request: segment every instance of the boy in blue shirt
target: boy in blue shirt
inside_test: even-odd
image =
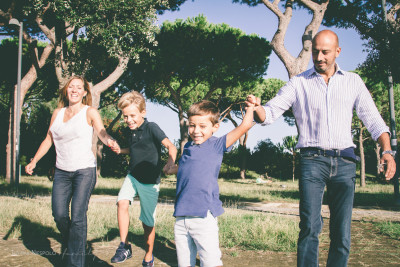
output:
[[[232,145],[253,126],[253,107],[248,107],[245,117],[239,126],[227,134],[218,138],[212,135],[219,129],[219,119],[220,115],[217,106],[212,102],[204,100],[192,105],[188,110],[189,132],[192,141],[187,142],[179,162],[179,167],[175,165],[169,172],[177,174],[176,202],[174,215],[176,219],[174,230],[178,262],[178,266],[195,266],[197,253],[199,254],[201,266],[222,266],[221,253],[219,246],[217,217],[224,212],[219,196],[218,177],[224,153],[230,150]]]
[[[129,139],[129,147],[121,149],[119,147],[112,150],[117,153],[126,154],[130,154],[129,172],[120,190],[117,201],[118,209],[117,215],[121,241],[119,246],[115,254],[110,261],[113,263],[120,263],[132,257],[132,249],[127,239],[129,224],[129,205],[137,194],[140,199],[141,213],[139,218],[142,222],[146,247],[145,248],[146,252],[142,264],[144,266],[154,266],[153,248],[155,237],[155,221],[156,207],[158,199],[161,168],[161,145],[166,147],[169,155],[167,163],[163,169],[166,173],[174,165],[177,153],[177,149],[170,141],[165,134],[156,123],[148,122],[145,118],[146,110],[144,97],[136,91],[132,91],[123,95],[118,103],[118,107],[122,112],[124,121],[131,131]]]

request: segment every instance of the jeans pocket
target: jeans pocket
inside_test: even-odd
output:
[[[348,164],[354,164],[357,163],[353,160],[341,157],[339,158],[344,162]]]
[[[303,152],[305,153],[300,153],[301,159],[304,160],[311,160],[317,158],[319,155],[315,153],[309,152]]]

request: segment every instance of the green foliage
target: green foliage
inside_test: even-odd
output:
[[[144,81],[145,92],[148,99],[170,107],[175,111],[181,109],[185,112],[191,104],[202,99],[212,99],[216,101],[222,97],[230,98],[240,93],[244,96],[243,88],[251,88],[250,84],[255,85],[265,73],[268,63],[268,57],[272,51],[266,40],[255,35],[245,35],[241,30],[232,28],[225,24],[214,25],[208,22],[203,15],[193,18],[173,22],[165,21],[155,39],[158,45],[154,56],[145,61],[143,65],[130,65],[129,69]]]
[[[36,130],[34,128],[32,134],[24,135],[24,133],[31,130],[25,129],[29,123],[29,115],[35,116],[35,109],[43,103],[48,102],[56,96],[56,92],[55,88],[58,88],[58,83],[55,78],[54,69],[49,65],[43,66],[44,72],[38,72],[38,78],[26,95],[24,106],[22,107],[23,115],[21,123],[21,163],[25,163],[23,159],[30,159],[33,155],[32,149],[37,143],[35,138],[43,139],[46,134],[39,137],[35,135]],[[10,116],[10,108],[16,83],[17,71],[18,39],[12,38],[1,40],[0,49],[0,56],[7,64],[0,64],[0,142],[0,147],[5,149],[8,139],[8,132]],[[27,72],[30,67],[31,60],[28,51],[28,47],[25,43],[23,46],[22,73]],[[37,44],[39,56],[47,44],[43,42],[38,42]],[[2,174],[5,174],[5,168],[6,160],[0,161],[0,169]],[[1,158],[6,159],[6,150],[1,148],[0,152]],[[44,130],[44,134],[47,131],[48,125],[37,125],[37,127]],[[41,111],[44,118],[47,118],[45,111]],[[23,139],[27,136],[28,140]],[[47,115],[52,116],[51,113]]]
[[[370,92],[376,106],[383,119],[385,120],[386,124],[390,126],[390,116],[389,101],[388,90],[389,88],[386,82],[380,80],[375,77],[371,77],[369,74],[370,70],[367,70],[367,66],[363,66],[355,71],[360,75]],[[363,139],[365,139],[365,145],[364,150],[366,166],[366,171],[372,173],[376,173],[378,164],[375,151],[375,142],[368,131],[364,130]],[[400,103],[397,96],[400,95],[400,84],[395,84],[393,88],[395,98],[394,99],[395,120],[399,123],[400,119]],[[356,143],[358,142],[358,138],[360,127],[364,127],[354,111],[352,126],[354,138]],[[396,127],[396,132],[400,131],[400,126],[397,122]],[[360,153],[358,151],[358,147],[356,153]]]
[[[352,28],[356,30],[366,42],[366,46],[369,53],[366,61],[363,65],[369,77],[373,78],[374,80],[387,81],[387,68],[390,66],[395,83],[400,83],[400,67],[398,63],[400,60],[400,30],[398,18],[398,7],[392,10],[394,19],[389,18],[389,10],[399,4],[397,0],[387,0],[387,5],[386,9],[388,13],[388,32],[385,28],[384,18],[381,1],[372,1],[366,0],[348,1],[334,0],[330,2],[324,18],[324,24],[327,26],[335,26],[341,28]],[[388,40],[386,44],[386,36]],[[388,49],[386,46],[388,43]]]
[[[113,152],[109,147],[103,146],[102,154],[103,154],[101,165],[101,177],[124,177],[127,175],[129,167],[129,155],[118,155]],[[108,133],[117,141],[121,148],[125,148],[128,147],[129,143],[130,130],[121,119],[116,123],[111,130],[108,126],[111,122],[117,116],[115,107],[110,107],[101,111],[102,117]]]
[[[161,6],[165,6],[168,2],[161,0],[129,0],[121,1],[117,0],[111,1],[94,0],[82,1],[46,0],[48,1],[36,0],[32,0],[30,4],[25,7],[25,15],[36,14],[41,11],[48,5],[52,12],[46,14],[45,21],[45,25],[53,25],[60,30],[61,36],[64,31],[64,21],[75,28],[76,32],[81,29],[78,37],[88,39],[91,44],[95,44],[106,49],[109,54],[114,57],[123,55],[129,57],[137,59],[139,53],[145,51],[149,52],[149,46],[154,44],[154,33],[156,30],[156,5]]]
[[[295,155],[296,151],[296,146],[298,142],[298,137],[296,136],[287,136],[283,138],[283,144],[284,148],[290,152],[290,154]]]
[[[155,33],[159,30],[156,24],[157,12],[161,13],[167,9],[176,10],[187,0],[127,0],[123,1],[117,0],[106,1],[100,0],[77,1],[71,0],[30,0],[28,1],[2,2],[0,8],[4,15],[8,11],[12,13],[9,15],[24,22],[24,28],[30,37],[53,42],[56,47],[56,61],[51,61],[55,66],[62,66],[64,76],[75,74],[85,75],[90,82],[97,83],[111,74],[118,62],[117,58],[124,57],[139,61],[139,54],[151,53],[153,47],[157,44],[155,40]],[[15,34],[15,28],[6,26],[0,26],[0,31],[5,35]],[[40,23],[42,27],[38,28],[37,21],[38,16],[42,19]]]
[[[291,155],[285,153],[283,148],[280,144],[276,145],[272,143],[271,139],[267,139],[262,141],[259,141],[252,154],[249,161],[249,169],[255,171],[260,174],[266,174],[267,176],[274,177],[280,179],[287,179],[292,176],[291,161]]]
[[[245,157],[249,159],[251,155],[250,149],[244,147],[239,145],[232,148],[232,149],[229,153],[225,153],[223,159],[219,176],[228,179],[235,179],[240,178],[240,172],[241,170],[239,165],[241,161],[241,157]],[[253,172],[249,171],[251,172],[246,173],[246,178],[256,178],[257,174]]]
[[[21,157],[26,159],[27,162],[30,162],[30,158],[34,156],[39,146],[46,136],[49,127],[52,114],[57,104],[55,99],[48,102],[42,103],[38,101],[29,103],[29,107],[24,112],[21,119],[21,133],[20,137],[21,143]],[[55,150],[53,145],[49,152],[39,161],[35,170],[35,174],[42,175],[47,175],[49,169],[55,165]],[[24,164],[23,160],[20,164]],[[24,168],[21,169],[24,173]]]

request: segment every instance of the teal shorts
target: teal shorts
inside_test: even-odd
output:
[[[144,184],[139,182],[132,176],[129,173],[126,177],[118,195],[117,202],[121,200],[129,200],[131,205],[133,201],[135,196],[138,195],[140,200],[141,213],[139,218],[146,226],[152,227],[155,225],[156,207],[158,202],[159,190],[160,184]]]

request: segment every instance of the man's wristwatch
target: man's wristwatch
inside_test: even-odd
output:
[[[396,155],[396,151],[388,150],[386,150],[382,152],[382,155],[387,154],[389,154],[393,156],[394,158]]]

